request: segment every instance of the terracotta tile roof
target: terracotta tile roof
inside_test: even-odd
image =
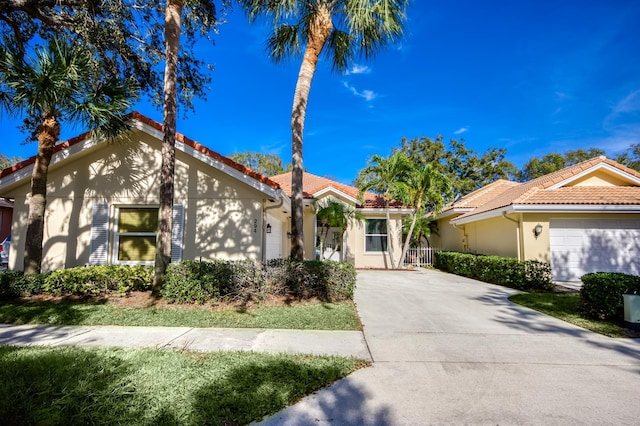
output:
[[[494,193],[495,197],[471,211],[460,216],[456,219],[464,218],[517,204],[600,204],[621,205],[640,204],[635,201],[640,193],[640,187],[596,187],[592,186],[574,187],[565,187],[557,189],[548,189],[553,186],[578,175],[584,171],[601,164],[606,164],[640,179],[640,173],[605,157],[600,156],[532,180],[524,183],[515,183],[500,194]]]
[[[559,204],[598,205],[640,205],[640,187],[633,187],[629,186],[623,187],[598,187],[576,186],[574,187],[565,187],[554,189],[531,191],[527,198],[522,200],[520,204]]]
[[[313,199],[315,194],[327,188],[331,187],[355,199],[359,199],[359,191],[356,187],[340,183],[327,178],[322,177],[305,172],[303,174],[303,196],[307,199]],[[290,197],[292,192],[291,184],[292,172],[286,173],[270,177],[270,179],[278,183],[285,193]],[[384,208],[385,205],[384,198],[376,194],[367,191],[364,195],[364,207],[377,208]],[[390,204],[391,207],[403,207],[398,203],[393,200]]]
[[[520,185],[520,183],[502,179],[500,179],[474,191],[442,209],[441,212],[442,213],[459,208],[463,209],[476,208],[492,200],[507,190],[516,186]]]
[[[176,133],[176,140],[222,163],[275,189],[281,188],[276,182],[214,151],[179,133]],[[59,144],[54,147],[54,154],[70,147],[89,138],[91,132],[86,132]],[[129,114],[131,119],[148,125],[159,131],[163,131],[163,125],[137,112],[133,112]],[[7,176],[34,163],[36,158],[34,156],[0,172],[0,178]]]

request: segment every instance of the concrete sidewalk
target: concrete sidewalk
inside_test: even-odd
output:
[[[191,328],[187,327],[129,327],[107,326],[38,326],[26,325],[20,326],[0,325],[0,345],[27,346],[41,345],[50,346],[103,346],[133,348],[177,348],[204,352],[217,351],[242,351],[300,353],[318,355],[332,355],[351,356],[367,360],[372,359],[361,331],[334,331],[258,329]]]

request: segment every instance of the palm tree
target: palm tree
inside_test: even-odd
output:
[[[390,216],[390,211],[389,206],[393,195],[397,190],[398,183],[404,179],[410,168],[410,162],[407,156],[401,151],[394,151],[389,158],[384,158],[376,154],[372,156],[367,167],[360,171],[356,182],[362,197],[365,192],[371,190],[382,195],[385,203],[385,211],[387,223],[387,237],[390,262],[394,269],[393,242],[391,237]]]
[[[178,78],[178,61],[180,49],[180,38],[182,30],[182,16],[184,4],[184,0],[168,0],[165,12],[164,34],[165,38],[165,62],[163,107],[164,111],[160,192],[159,227],[159,237],[157,241],[152,292],[154,296],[158,296],[162,286],[168,265],[171,261],[171,244],[175,173],[175,147],[177,112]],[[201,23],[202,31],[205,32],[215,25],[215,6],[212,0],[198,0],[187,4],[193,14],[197,16]]]
[[[132,101],[131,89],[126,84],[99,64],[88,50],[76,47],[70,42],[55,37],[43,48],[37,49],[34,57],[28,56],[12,41],[5,39],[0,47],[0,108],[11,114],[27,113],[24,124],[38,140],[38,151],[32,173],[27,232],[25,242],[24,270],[26,274],[38,273],[41,267],[42,255],[42,246],[48,170],[55,146],[59,140],[62,120],[92,128],[92,137],[111,137],[128,128],[128,120],[125,114]]]
[[[403,203],[414,207],[411,222],[400,258],[398,262],[398,268],[401,267],[409,247],[415,225],[419,217],[423,217],[426,207],[435,212],[440,210],[444,206],[445,195],[449,193],[451,189],[451,182],[449,178],[440,172],[438,170],[434,163],[429,163],[423,166],[416,163],[411,163],[411,167],[403,180],[399,181],[395,187],[395,193],[398,199],[403,201]]]
[[[364,220],[364,216],[361,212],[349,207],[340,201],[329,199],[316,202],[315,206],[317,219],[321,221],[320,248],[320,255],[322,260],[324,260],[324,248],[326,245],[326,240],[330,227],[337,228],[341,230],[338,244],[335,245],[329,259],[334,255],[338,247],[343,247],[344,234],[350,224]]]
[[[254,21],[262,15],[274,21],[274,29],[267,41],[268,54],[277,62],[291,56],[298,55],[304,50],[294,95],[291,119],[292,139],[292,234],[291,257],[300,261],[304,256],[303,235],[303,193],[302,188],[303,166],[303,132],[308,100],[312,81],[320,55],[324,52],[331,57],[334,70],[345,71],[355,56],[362,55],[367,59],[377,53],[385,44],[396,41],[402,34],[406,7],[408,0],[237,0],[247,13],[250,20]]]

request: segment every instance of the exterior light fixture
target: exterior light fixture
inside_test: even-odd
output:
[[[266,233],[269,234],[272,232],[272,226],[269,224],[267,224],[266,229]]]
[[[537,238],[541,235],[543,228],[543,226],[539,223],[534,227],[533,231],[535,238]]]
[[[292,233],[288,231],[287,234],[287,236],[290,240],[292,237]]]

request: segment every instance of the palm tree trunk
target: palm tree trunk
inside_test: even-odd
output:
[[[183,0],[169,0],[165,11],[165,37],[166,59],[164,82],[164,134],[162,146],[162,157],[160,195],[159,228],[159,235],[157,244],[152,292],[154,296],[158,296],[162,286],[167,267],[171,260],[172,213],[173,209],[175,161],[175,146],[177,103],[177,74],[178,54],[180,46],[181,16],[183,5]]]
[[[300,260],[304,259],[303,212],[303,132],[308,100],[311,84],[319,57],[333,28],[329,6],[320,4],[309,26],[309,38],[304,55],[295,89],[291,120],[292,138],[292,230],[291,259]]]
[[[410,242],[415,225],[417,221],[418,214],[418,209],[416,209],[407,235],[398,265],[399,266],[396,267],[401,268],[404,262],[405,257],[409,247]]]
[[[388,204],[385,209],[386,214],[387,228],[387,249],[389,256],[392,269],[395,269],[395,266],[393,252],[393,247],[391,235],[391,227],[390,214]],[[387,199],[388,201],[388,197],[387,195]]]
[[[44,218],[46,206],[46,192],[48,168],[50,163],[55,145],[59,139],[60,133],[60,125],[55,115],[48,113],[44,118],[38,130],[38,151],[32,174],[31,185],[31,196],[29,202],[28,225],[25,240],[24,273],[29,274],[40,273],[43,250],[42,246],[44,227]]]

